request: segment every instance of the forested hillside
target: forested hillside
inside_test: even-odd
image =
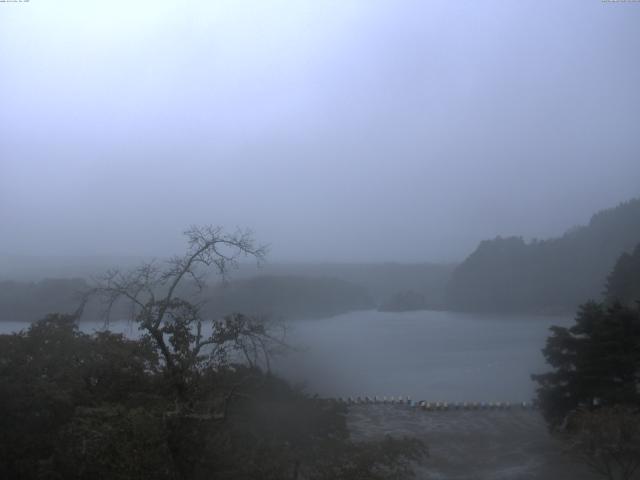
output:
[[[73,313],[80,304],[80,293],[89,287],[84,279],[74,278],[76,279],[46,279],[35,282],[0,281],[0,321],[34,321],[42,318],[51,312],[58,312]]]
[[[294,319],[326,317],[350,311],[373,308],[373,303],[365,288],[350,282],[334,278],[322,278],[287,276],[259,276],[223,285],[219,284],[206,293],[205,297],[210,299],[204,307],[204,311],[212,317],[219,317],[230,313],[239,312],[252,315],[266,315]]]
[[[359,264],[323,263],[277,264],[263,265],[258,272],[253,264],[243,264],[231,275],[229,284],[221,286],[215,278],[208,278],[207,299],[207,310],[211,316],[240,311],[296,318],[322,317],[359,309],[366,309],[389,303],[404,292],[412,291],[423,297],[426,306],[441,306],[444,302],[445,286],[455,266],[448,264],[418,263],[414,264],[388,263],[365,263]],[[78,306],[78,292],[90,286],[84,278],[99,277],[107,268],[109,259],[65,259],[65,264],[56,263],[56,259],[37,258],[22,258],[18,261],[0,257],[0,321],[34,321],[51,312],[72,313]],[[113,267],[125,269],[135,260],[129,258],[113,258]],[[96,305],[90,305],[83,319],[99,313]],[[58,275],[65,278],[47,279],[45,275]],[[37,268],[40,261],[43,268]]]
[[[326,317],[350,311],[373,308],[373,301],[365,288],[340,279],[287,276],[261,276],[233,281],[227,284],[214,283],[198,296],[194,297],[196,287],[192,285],[182,293],[188,298],[199,298],[204,301],[203,311],[211,318],[218,318],[230,313],[238,312],[292,319]],[[8,281],[0,282],[0,321],[34,321],[44,317],[49,312],[73,313],[80,304],[81,293],[90,287],[84,279],[47,279],[39,282],[18,282]],[[97,320],[105,307],[91,301],[85,310],[82,320]],[[121,318],[127,313],[117,303],[111,318]]]
[[[586,226],[571,229],[561,237],[540,241],[525,242],[521,237],[498,238],[481,242],[475,251],[455,269],[447,287],[447,304],[449,308],[472,311],[530,311],[554,313],[572,311],[587,299],[597,299],[601,297],[606,279],[621,254],[631,251],[640,241],[640,199],[633,199],[616,207],[596,213]]]
[[[329,263],[267,263],[261,267],[262,275],[283,277],[334,278],[364,287],[377,305],[387,303],[397,295],[407,291],[413,291],[423,295],[428,304],[439,305],[444,304],[445,289],[455,265],[446,263],[397,263],[393,262],[381,263]],[[255,266],[251,265],[242,265],[238,271],[233,274],[234,281],[252,278],[256,276]]]

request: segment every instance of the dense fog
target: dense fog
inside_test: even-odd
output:
[[[0,0],[0,479],[247,480],[532,480],[637,480],[640,476],[640,6],[639,0],[488,1],[350,0],[96,0]]]
[[[3,4],[0,13],[0,124],[0,197],[1,253],[12,255],[106,255],[163,256],[182,251],[181,231],[193,223],[252,228],[262,242],[271,244],[271,261],[408,261],[455,262],[463,260],[480,240],[498,235],[521,235],[528,239],[561,235],[567,228],[588,222],[591,214],[637,195],[640,176],[638,119],[640,70],[637,59],[640,13],[636,5],[578,0],[548,4],[536,2],[299,2],[220,1],[210,2],[39,2]]]

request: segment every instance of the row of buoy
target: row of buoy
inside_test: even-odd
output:
[[[359,396],[355,397],[347,397],[345,398],[341,397],[337,398],[338,403],[343,403],[351,405],[356,404],[389,404],[408,405],[412,405],[412,401],[409,396],[404,397],[400,396],[394,396],[386,397],[388,396],[379,397],[375,396],[371,397],[367,396],[362,397]]]
[[[518,407],[525,410],[535,408],[534,404],[530,402],[522,402],[518,404],[513,404],[510,402],[457,402],[453,403],[443,402],[433,402],[420,401],[417,405],[420,409],[428,411],[457,410],[509,410]]]
[[[406,405],[428,411],[465,410],[509,410],[513,408],[519,408],[523,410],[535,409],[536,405],[532,402],[521,402],[516,404],[509,402],[435,402],[420,401],[414,403],[409,396],[404,397],[400,396],[380,397],[358,396],[356,397],[339,397],[333,400],[341,404],[352,405],[381,404],[385,404]]]

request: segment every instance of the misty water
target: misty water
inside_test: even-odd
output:
[[[486,315],[433,311],[423,311],[400,313],[385,313],[374,311],[362,311],[342,315],[327,319],[296,322],[291,327],[288,340],[302,349],[278,362],[278,369],[287,379],[306,383],[308,391],[323,396],[410,396],[415,400],[458,402],[463,401],[529,401],[534,393],[534,385],[530,378],[531,373],[548,370],[541,352],[551,325],[569,325],[573,318],[523,315]]]
[[[359,311],[324,319],[296,321],[287,324],[287,340],[296,350],[274,362],[274,370],[295,383],[304,384],[307,391],[322,396],[409,396],[415,400],[458,402],[463,401],[530,401],[535,388],[529,374],[548,370],[541,352],[551,325],[570,325],[572,317],[520,315],[471,314],[442,311],[424,311],[397,313],[386,313],[375,311]],[[137,327],[123,322],[111,322],[110,329],[134,337],[138,335]],[[26,328],[23,322],[0,322],[1,334]],[[80,329],[89,333],[103,328],[102,322],[83,322]]]

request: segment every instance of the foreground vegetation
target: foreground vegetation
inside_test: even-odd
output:
[[[553,327],[543,352],[548,362],[553,368],[551,372],[532,376],[538,384],[538,398],[542,411],[552,430],[565,438],[573,454],[581,459],[594,471],[611,480],[635,478],[640,466],[640,267],[640,243],[632,252],[621,255],[607,281],[604,302],[589,301],[579,308],[575,324],[571,328]]]
[[[72,316],[51,315],[20,334],[0,335],[0,432],[0,478],[175,479],[281,479],[285,478],[334,479],[403,478],[411,473],[410,461],[425,454],[425,447],[416,440],[389,438],[382,442],[351,442],[346,428],[344,407],[310,398],[262,369],[231,363],[186,370],[184,378],[174,379],[150,338],[134,341],[106,331],[90,335],[79,332]]]
[[[141,329],[142,337],[135,341],[107,331],[89,335],[80,332],[75,324],[83,309],[72,315],[52,314],[20,333],[0,336],[0,423],[0,478],[126,479],[373,479],[402,478],[411,474],[411,463],[426,454],[425,446],[417,440],[388,438],[377,442],[351,442],[346,426],[344,407],[307,396],[269,373],[270,357],[288,348],[282,337],[261,318],[237,314],[206,322],[200,305],[178,295],[186,278],[203,288],[204,267],[212,267],[223,276],[245,255],[261,259],[265,252],[245,233],[230,235],[211,227],[188,230],[189,248],[184,256],[173,258],[167,265],[146,264],[127,272],[112,271],[99,280],[85,296],[85,302],[95,298],[102,299],[107,312],[120,301],[129,301],[131,320]]]

